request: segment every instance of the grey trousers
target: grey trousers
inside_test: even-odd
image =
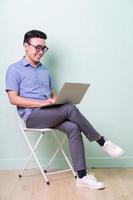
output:
[[[42,108],[34,108],[27,120],[26,123],[27,128],[47,128],[45,127],[53,128],[57,129],[63,132],[67,135],[69,142],[70,151],[72,159],[73,165],[74,170],[77,171],[84,169],[86,169],[85,154],[83,141],[81,133],[82,131],[86,137],[87,137],[89,141],[95,141],[99,139],[101,135],[99,134],[89,122],[80,112],[77,108],[77,107],[71,104],[66,104],[57,106],[52,107]]]

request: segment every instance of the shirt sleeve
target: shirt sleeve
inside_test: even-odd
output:
[[[20,80],[18,71],[12,67],[9,67],[6,74],[6,91],[15,91],[19,93]]]
[[[49,80],[50,90],[56,89],[55,88],[55,83],[52,77],[51,73],[49,73]]]

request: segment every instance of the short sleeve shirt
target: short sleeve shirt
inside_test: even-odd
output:
[[[25,60],[25,58],[22,58],[20,61],[9,66],[7,71],[6,78],[6,91],[15,91],[17,92],[19,96],[29,99],[39,100],[43,100],[49,98],[51,94],[51,90],[54,89],[54,82],[51,76],[51,74],[47,66],[43,65],[39,62],[37,66],[35,67],[34,67]],[[26,120],[30,114],[33,108],[27,108],[17,107],[19,113],[22,118],[26,121]]]

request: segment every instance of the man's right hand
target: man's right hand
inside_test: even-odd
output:
[[[47,105],[52,104],[56,101],[55,100],[54,98],[47,98],[49,99],[39,101],[39,107],[40,107]]]

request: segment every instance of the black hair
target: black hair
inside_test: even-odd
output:
[[[27,34],[26,32],[24,36],[23,45],[26,41],[27,44],[29,42],[31,38],[38,38],[47,39],[47,35],[43,32],[38,30],[30,30],[32,31],[28,31]]]

